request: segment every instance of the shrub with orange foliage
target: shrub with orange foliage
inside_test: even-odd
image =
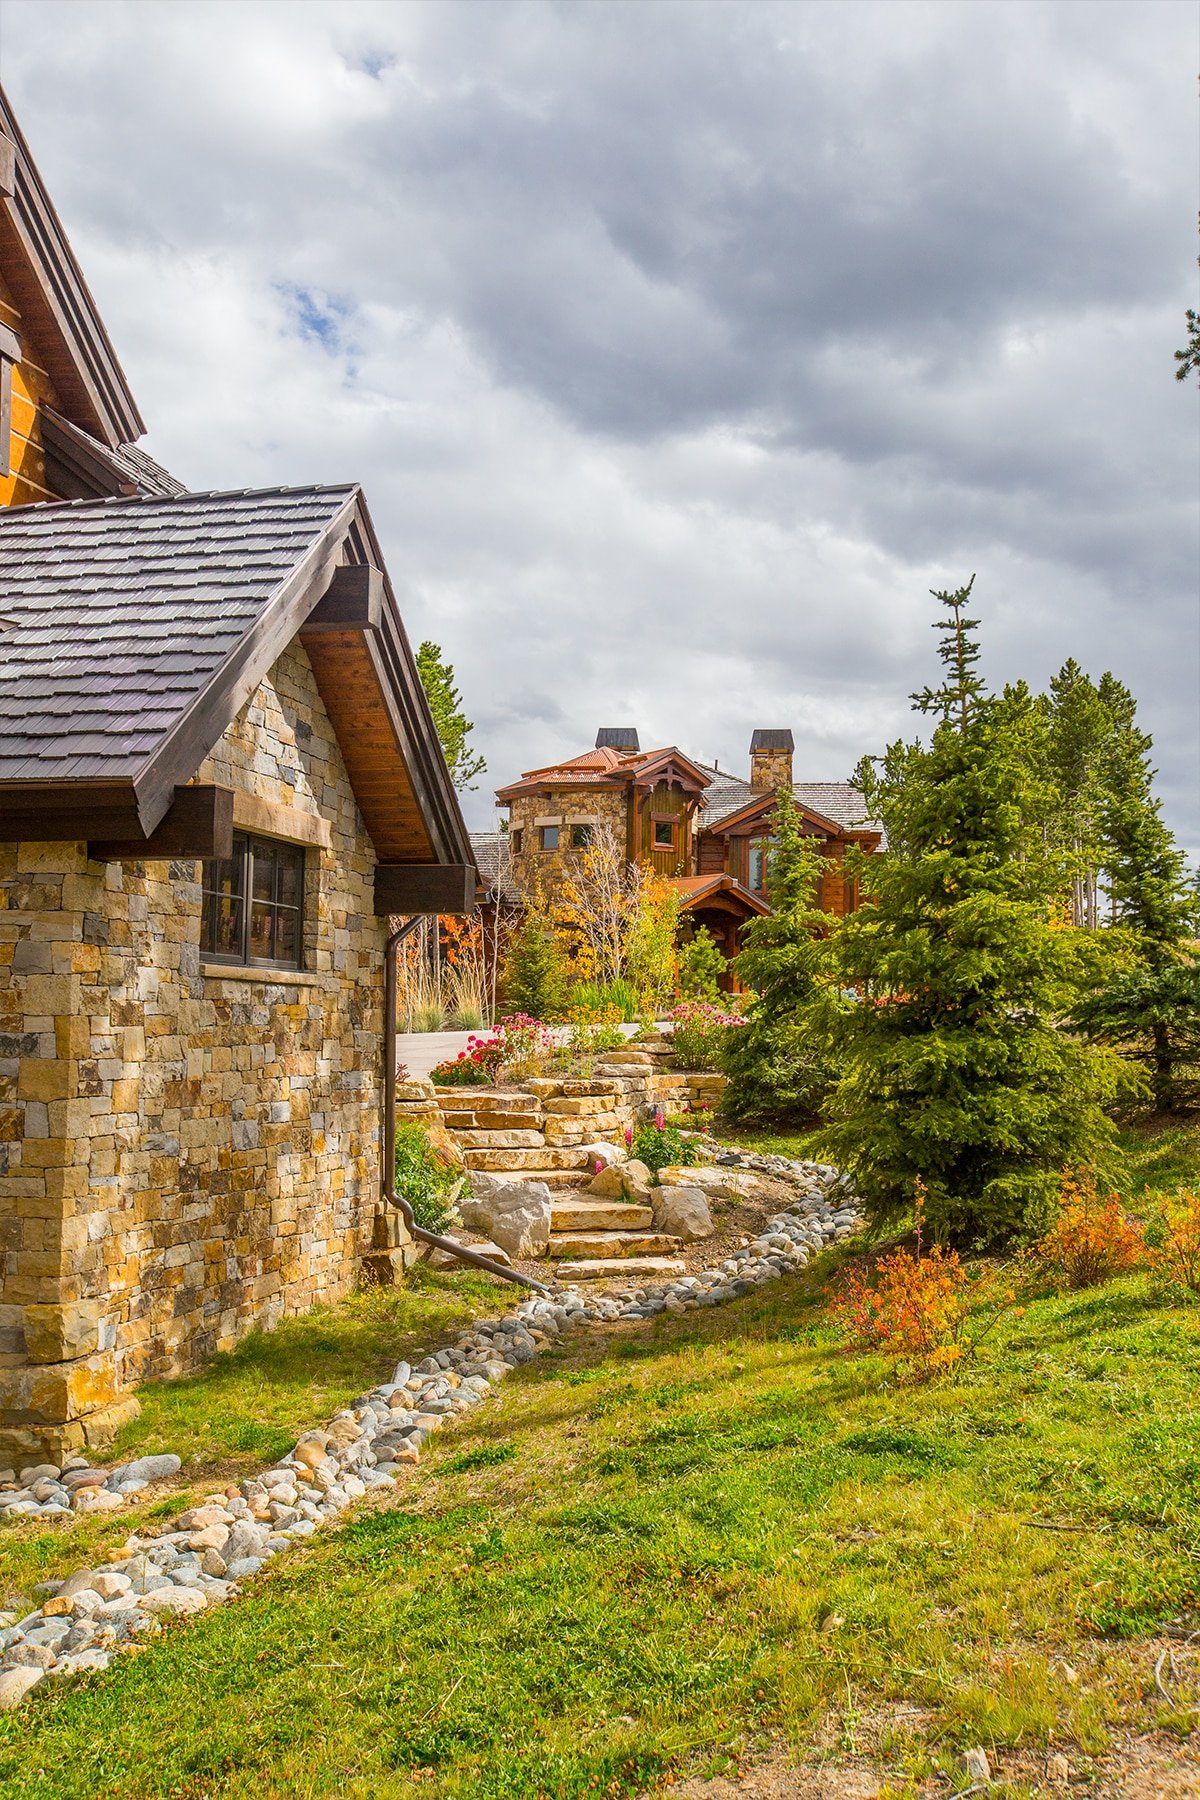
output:
[[[1157,1195],[1157,1214],[1145,1233],[1153,1268],[1174,1283],[1200,1296],[1200,1189],[1180,1188],[1175,1195]]]
[[[1058,1218],[1035,1248],[1035,1256],[1045,1267],[1064,1276],[1071,1287],[1078,1289],[1103,1283],[1146,1262],[1145,1242],[1139,1228],[1125,1213],[1115,1192],[1101,1198],[1094,1176],[1087,1172],[1064,1171],[1060,1185]]]
[[[1004,1314],[1016,1311],[1017,1294],[998,1267],[967,1270],[956,1252],[937,1245],[925,1254],[921,1241],[923,1186],[917,1181],[917,1252],[902,1249],[880,1259],[871,1269],[850,1269],[830,1307],[836,1324],[850,1342],[906,1361],[914,1378],[923,1379],[948,1371],[971,1355]]]

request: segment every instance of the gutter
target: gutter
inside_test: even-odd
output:
[[[381,1167],[381,1190],[384,1204],[400,1211],[412,1237],[440,1249],[466,1264],[513,1283],[527,1287],[542,1295],[548,1295],[550,1290],[534,1278],[490,1260],[454,1239],[431,1232],[417,1224],[410,1202],[395,1191],[396,1077],[398,975],[397,954],[400,945],[421,922],[418,914],[389,934],[385,948],[384,1043],[384,1108]]]

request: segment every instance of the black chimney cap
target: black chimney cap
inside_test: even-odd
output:
[[[794,738],[791,729],[772,730],[759,728],[753,731],[750,748],[752,753],[758,751],[776,751],[781,750],[794,751]]]
[[[629,752],[636,752],[640,750],[639,734],[635,728],[600,728],[597,734],[595,748],[607,748]]]

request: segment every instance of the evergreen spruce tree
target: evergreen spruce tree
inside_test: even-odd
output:
[[[1198,918],[1197,889],[1183,856],[1163,818],[1152,788],[1156,772],[1150,765],[1152,739],[1136,727],[1133,697],[1109,675],[1101,684],[1117,723],[1104,760],[1100,821],[1114,923],[1131,941],[1133,966],[1110,974],[1075,1010],[1076,1021],[1091,1041],[1115,1045],[1146,1069],[1155,1106],[1162,1111],[1175,1111],[1200,1099],[1200,971],[1193,940]]]
[[[887,827],[888,849],[870,859],[870,895],[837,935],[840,970],[862,996],[842,1028],[844,1071],[827,1109],[829,1152],[853,1174],[875,1224],[898,1219],[911,1207],[917,1178],[926,1185],[926,1221],[937,1236],[966,1245],[998,1245],[1040,1224],[1064,1165],[1090,1163],[1111,1151],[1112,1129],[1103,1107],[1116,1086],[1115,1060],[1058,1029],[1078,994],[1081,934],[1055,925],[1065,874],[1037,826],[1045,794],[1031,771],[1022,734],[1011,730],[1010,708],[989,698],[978,674],[977,620],[964,616],[973,581],[960,591],[934,595],[949,613],[939,628],[945,680],[913,697],[919,710],[939,717],[929,745],[898,743],[861,775],[871,811]]]
[[[459,792],[473,788],[476,777],[486,771],[486,760],[472,749],[469,738],[475,727],[463,711],[461,695],[455,683],[453,665],[443,659],[441,647],[427,639],[419,646],[416,658],[418,670],[454,787]]]
[[[772,913],[755,919],[745,928],[743,949],[735,962],[739,978],[755,993],[747,1025],[730,1032],[722,1066],[730,1081],[721,1107],[733,1118],[758,1121],[808,1121],[815,1118],[832,1081],[829,1047],[830,1016],[836,1006],[830,994],[829,916],[816,903],[823,862],[811,839],[805,836],[791,790],[781,786],[774,810],[768,880]]]
[[[720,982],[728,967],[728,960],[706,926],[702,926],[678,946],[678,976],[680,997],[686,1000],[700,1000],[716,1003],[720,996]]]
[[[541,1021],[552,1021],[561,1018],[564,1009],[567,983],[564,962],[554,930],[546,923],[540,899],[534,897],[526,909],[509,943],[502,979],[504,1005],[508,1013],[522,1013]]]

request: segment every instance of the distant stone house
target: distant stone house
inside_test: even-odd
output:
[[[705,925],[727,956],[736,955],[746,921],[768,912],[772,821],[780,786],[790,786],[805,830],[826,860],[819,896],[821,907],[837,918],[859,905],[859,877],[846,859],[851,847],[869,854],[881,843],[881,829],[868,818],[861,793],[849,783],[806,783],[793,780],[794,739],[791,730],[756,730],[752,736],[747,779],[694,760],[675,747],[643,751],[634,729],[602,728],[591,751],[531,771],[496,791],[497,804],[509,813],[503,831],[473,835],[476,860],[498,902],[514,907],[534,894],[550,894],[565,868],[603,829],[615,832],[628,860],[652,869],[679,889],[684,915],[695,929]]]
[[[355,485],[190,494],[131,443],[143,427],[109,341],[9,110],[0,110],[0,839],[0,1462],[36,1460],[104,1439],[127,1413],[132,1382],[188,1368],[248,1330],[346,1292],[365,1256],[406,1254],[381,1155],[386,1094],[385,960],[391,915],[468,910],[477,872],[361,489]]]

